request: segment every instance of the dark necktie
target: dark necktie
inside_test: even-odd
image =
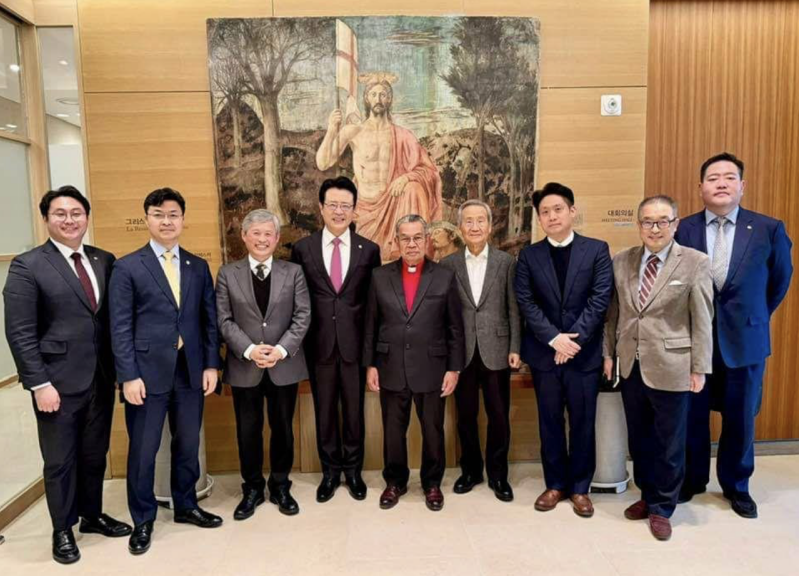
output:
[[[97,302],[92,284],[88,274],[82,262],[82,257],[80,253],[74,252],[71,256],[74,262],[78,278],[88,299],[91,309],[96,312],[97,308]]]
[[[257,278],[262,281],[265,279],[265,264],[263,263],[259,263],[256,267],[257,272],[256,273]]]
[[[653,254],[648,258],[641,284],[639,291],[639,306],[643,308],[652,291],[658,272],[658,263],[659,259],[657,255]]]

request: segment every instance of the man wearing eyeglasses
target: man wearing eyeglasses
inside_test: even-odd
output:
[[[102,513],[102,490],[111,430],[116,376],[110,342],[108,287],[114,255],[83,243],[90,211],[89,201],[73,186],[65,186],[45,194],[39,205],[50,239],[42,245],[12,259],[4,291],[6,337],[15,361],[20,382],[25,389],[31,391],[44,467],[45,493],[53,527],[53,559],[66,565],[81,559],[72,529],[81,517],[80,532],[100,534],[109,537],[122,537],[131,533],[131,527]]]
[[[380,249],[377,244],[351,231],[358,195],[357,189],[350,179],[344,176],[323,181],[319,191],[319,207],[324,225],[322,229],[297,242],[292,249],[292,261],[300,265],[304,271],[310,294],[312,311],[310,332],[303,345],[309,362],[311,386],[314,402],[317,446],[323,474],[316,496],[317,502],[325,502],[331,499],[340,483],[342,473],[351,496],[358,501],[366,497],[367,488],[361,476],[363,466],[365,426],[364,420],[365,370],[361,365],[365,308],[373,269],[381,265]]]
[[[712,366],[712,344],[713,290],[708,256],[678,244],[672,240],[679,223],[676,204],[669,196],[653,196],[641,202],[638,209],[638,226],[643,245],[619,252],[613,259],[615,290],[605,326],[603,351],[605,376],[610,379],[613,371],[614,359],[618,358],[622,395],[627,421],[629,449],[633,460],[635,484],[641,489],[641,499],[626,509],[623,515],[630,520],[648,520],[651,533],[657,540],[668,540],[672,533],[670,519],[675,509],[685,470],[686,425],[690,393],[700,393]]]

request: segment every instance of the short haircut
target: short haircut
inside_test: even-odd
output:
[[[144,201],[144,211],[146,215],[150,206],[161,207],[166,201],[173,201],[177,202],[181,209],[181,213],[185,215],[185,200],[179,192],[171,188],[166,187],[164,188],[157,189],[148,194]]]
[[[492,213],[490,206],[486,203],[477,199],[468,200],[461,204],[458,210],[457,221],[459,227],[462,222],[462,214],[465,209],[472,206],[477,206],[482,208],[486,211],[488,219],[489,225],[491,227],[493,222]]]
[[[700,182],[704,181],[707,170],[711,164],[723,161],[727,161],[733,163],[738,168],[739,176],[743,180],[744,164],[742,161],[732,154],[727,152],[723,152],[708,159],[702,164],[700,171]]]
[[[54,190],[48,191],[42,198],[39,204],[39,209],[42,217],[47,218],[52,201],[59,197],[67,197],[77,200],[83,207],[87,216],[90,214],[90,202],[78,189],[70,185],[66,185]]]
[[[256,209],[249,212],[244,218],[241,225],[242,232],[246,234],[250,227],[254,224],[269,222],[273,222],[275,227],[276,233],[280,235],[280,220],[275,214],[265,209]]]
[[[645,198],[639,203],[637,211],[637,218],[640,223],[641,219],[641,212],[644,207],[651,204],[662,203],[669,205],[671,207],[674,219],[678,217],[678,204],[674,199],[666,195],[657,195]]]
[[[557,182],[549,182],[540,190],[535,191],[532,196],[533,204],[537,214],[538,212],[539,206],[544,198],[550,195],[556,195],[560,196],[565,200],[569,207],[571,207],[575,204],[573,191],[569,188]]]
[[[319,191],[319,203],[324,205],[327,191],[332,188],[335,188],[347,191],[351,193],[353,197],[353,206],[357,205],[357,198],[358,194],[356,184],[346,176],[340,176],[334,179],[326,179],[322,184]]]
[[[400,226],[404,224],[410,223],[421,222],[424,230],[424,234],[427,235],[429,231],[427,222],[420,215],[414,214],[409,214],[400,218],[397,222],[395,226],[395,234],[398,238],[400,231]]]

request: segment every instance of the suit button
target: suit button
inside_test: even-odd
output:
[[[410,344],[406,344],[405,349],[406,347],[406,351],[407,350],[411,349],[411,345]]]
[[[644,314],[639,314],[639,319],[643,319],[644,318]]]
[[[334,321],[336,320],[336,316],[334,314],[332,317],[333,322]]]
[[[263,324],[262,322],[262,327],[266,327],[267,325],[267,324],[265,321]]]
[[[409,325],[408,323],[406,326],[406,329],[410,329],[411,327],[410,323]]]
[[[177,350],[178,348],[178,344],[176,343],[174,344],[173,345],[173,349]]]

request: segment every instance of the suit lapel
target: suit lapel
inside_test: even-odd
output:
[[[274,310],[277,298],[281,291],[286,281],[288,274],[283,261],[273,259],[272,264],[272,268],[270,272],[271,280],[270,295],[266,314],[264,318],[268,319]]]
[[[48,240],[44,247],[43,252],[48,261],[59,273],[70,287],[76,294],[81,302],[92,312],[92,309],[87,296],[76,274],[53,243]]]
[[[341,289],[342,294],[345,291],[353,275],[352,273],[359,263],[363,251],[362,244],[359,240],[360,237],[351,232],[350,237],[350,258],[348,267]]]
[[[235,271],[234,276],[245,299],[250,307],[257,311],[257,312],[260,317],[261,313],[256,301],[248,258],[246,256],[245,258],[235,263],[236,268]]]
[[[421,276],[414,299],[411,312],[408,318],[412,318],[419,308],[426,292],[428,289],[432,281],[432,270],[431,261],[426,260],[422,271]]]
[[[574,283],[575,278],[584,258],[586,250],[586,246],[581,236],[575,234],[573,242],[565,281],[563,302],[567,302]]]
[[[485,276],[478,306],[478,308],[484,304],[491,288],[496,279],[497,274],[499,267],[499,259],[493,248],[489,247]]]
[[[682,247],[674,241],[670,250],[667,258],[658,274],[651,292],[642,310],[648,308],[667,284],[672,275],[681,263]]]
[[[628,258],[627,267],[628,265],[627,275],[628,291],[630,295],[632,305],[634,309],[640,312],[639,297],[639,286],[640,282],[639,271],[644,248],[640,246],[628,252]]]
[[[179,309],[162,267],[152,248],[149,243],[139,250],[142,261],[142,263],[149,272],[159,287],[175,308]]]
[[[705,212],[703,211],[697,214],[697,218],[690,223],[689,236],[691,240],[691,246],[707,254],[708,253],[707,244],[707,238],[705,216]]]
[[[193,270],[191,264],[191,260],[188,253],[181,249],[179,252],[182,257],[180,261],[180,284],[181,288],[180,297],[181,302],[180,307],[183,308],[184,304],[187,300],[192,284]]]
[[[332,295],[336,293],[324,264],[322,242],[322,231],[316,231],[311,237],[310,248],[311,258],[319,276],[323,278]]]
[[[544,274],[557,298],[558,302],[562,302],[562,297],[551,255],[548,246],[548,241],[546,238],[535,245],[534,253]]]
[[[398,300],[399,305],[404,314],[408,317],[408,312],[405,298],[405,294],[402,279],[402,260],[400,259],[395,262],[394,267],[390,276],[392,287]]]
[[[456,275],[459,281],[463,286],[469,300],[474,307],[477,308],[477,304],[474,300],[472,290],[465,259],[467,247],[463,251],[458,252],[454,259],[456,271]],[[485,293],[485,286],[483,291]]]
[[[106,289],[106,271],[104,261],[97,256],[95,248],[90,246],[84,246],[84,250],[97,280],[98,288],[98,310],[101,305]]]
[[[749,212],[740,207],[735,227],[733,246],[733,250],[726,279],[722,290],[728,285],[738,269],[748,248],[753,232],[753,224],[754,220]]]

